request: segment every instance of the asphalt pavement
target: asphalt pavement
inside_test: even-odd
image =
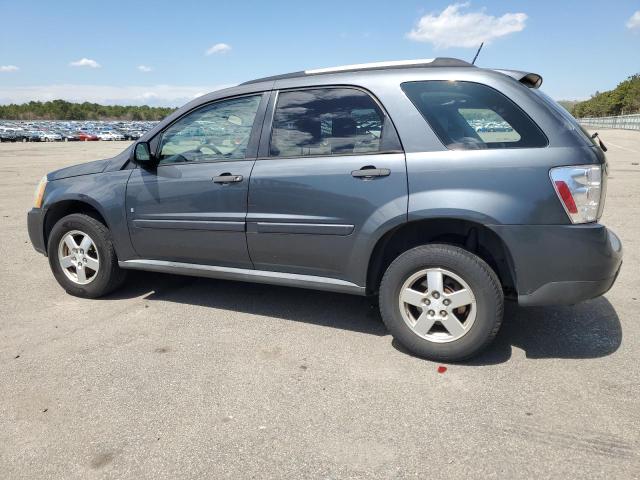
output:
[[[600,136],[609,147],[611,174],[603,222],[616,231],[625,245],[624,265],[615,287],[603,297],[571,307],[529,308],[507,307],[505,322],[494,344],[480,356],[464,364],[443,365],[413,357],[394,344],[369,300],[360,297],[273,286],[134,272],[123,289],[101,300],[83,300],[67,295],[52,278],[47,259],[34,251],[27,237],[26,218],[36,184],[48,170],[113,155],[126,147],[124,142],[0,144],[0,477],[8,479],[112,479],[369,478],[508,478],[619,479],[640,478],[640,132],[602,131]]]

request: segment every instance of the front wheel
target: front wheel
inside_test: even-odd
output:
[[[47,250],[52,271],[59,284],[71,295],[87,298],[96,298],[107,294],[119,287],[124,281],[126,272],[119,268],[117,258],[109,230],[101,222],[90,216],[82,214],[71,214],[58,221],[54,226],[49,237]]]
[[[459,247],[441,244],[431,244],[417,247],[407,251],[394,260],[387,270],[381,283],[379,300],[382,318],[389,331],[399,343],[416,355],[434,360],[445,361],[461,361],[478,353],[492,341],[500,327],[503,315],[503,292],[497,275],[481,258]]]

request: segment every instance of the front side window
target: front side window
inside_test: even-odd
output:
[[[284,91],[279,94],[274,117],[270,149],[270,156],[283,157],[362,154],[386,151],[394,148],[386,146],[389,142],[385,142],[385,116],[374,100],[366,93],[355,88],[319,88],[296,91]]]
[[[187,162],[205,162],[244,159],[261,95],[254,95],[221,101],[208,105],[190,113],[168,128],[162,135],[160,147],[160,164]]]
[[[483,149],[543,147],[547,145],[547,139],[540,129],[521,109],[505,96],[492,88],[478,83],[459,81],[420,81],[402,84],[402,89],[420,112],[443,143],[450,149]]]

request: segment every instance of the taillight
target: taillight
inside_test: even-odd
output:
[[[602,199],[602,167],[598,165],[580,165],[576,166],[558,167],[550,170],[550,177],[556,192],[562,203],[572,223],[585,223],[597,221]]]

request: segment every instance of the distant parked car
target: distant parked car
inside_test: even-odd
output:
[[[0,130],[0,142],[15,142],[16,140],[16,135],[14,131],[10,130]]]
[[[136,131],[126,131],[122,133],[124,137],[124,140],[135,140],[139,139],[142,135],[143,133]]]
[[[67,142],[72,141],[79,141],[81,137],[77,134],[70,132],[60,132],[63,141]]]
[[[62,141],[62,137],[59,133],[50,132],[42,131],[44,132],[39,132],[41,139],[41,141],[48,142],[58,141]]]
[[[118,133],[111,131],[103,131],[105,132],[100,132],[97,134],[100,140],[107,141],[109,141],[124,140],[124,136]]]
[[[22,142],[27,141],[27,134],[23,129],[8,128],[0,128],[0,142]]]
[[[87,132],[81,131],[77,133],[77,137],[78,136],[80,141],[97,141],[99,140],[98,136]]]
[[[42,141],[41,137],[39,132],[35,131],[29,131],[25,133],[28,142],[38,142]]]
[[[28,132],[27,132],[23,130],[17,130],[13,133],[15,133],[15,141],[18,142],[27,142],[28,140]]]

